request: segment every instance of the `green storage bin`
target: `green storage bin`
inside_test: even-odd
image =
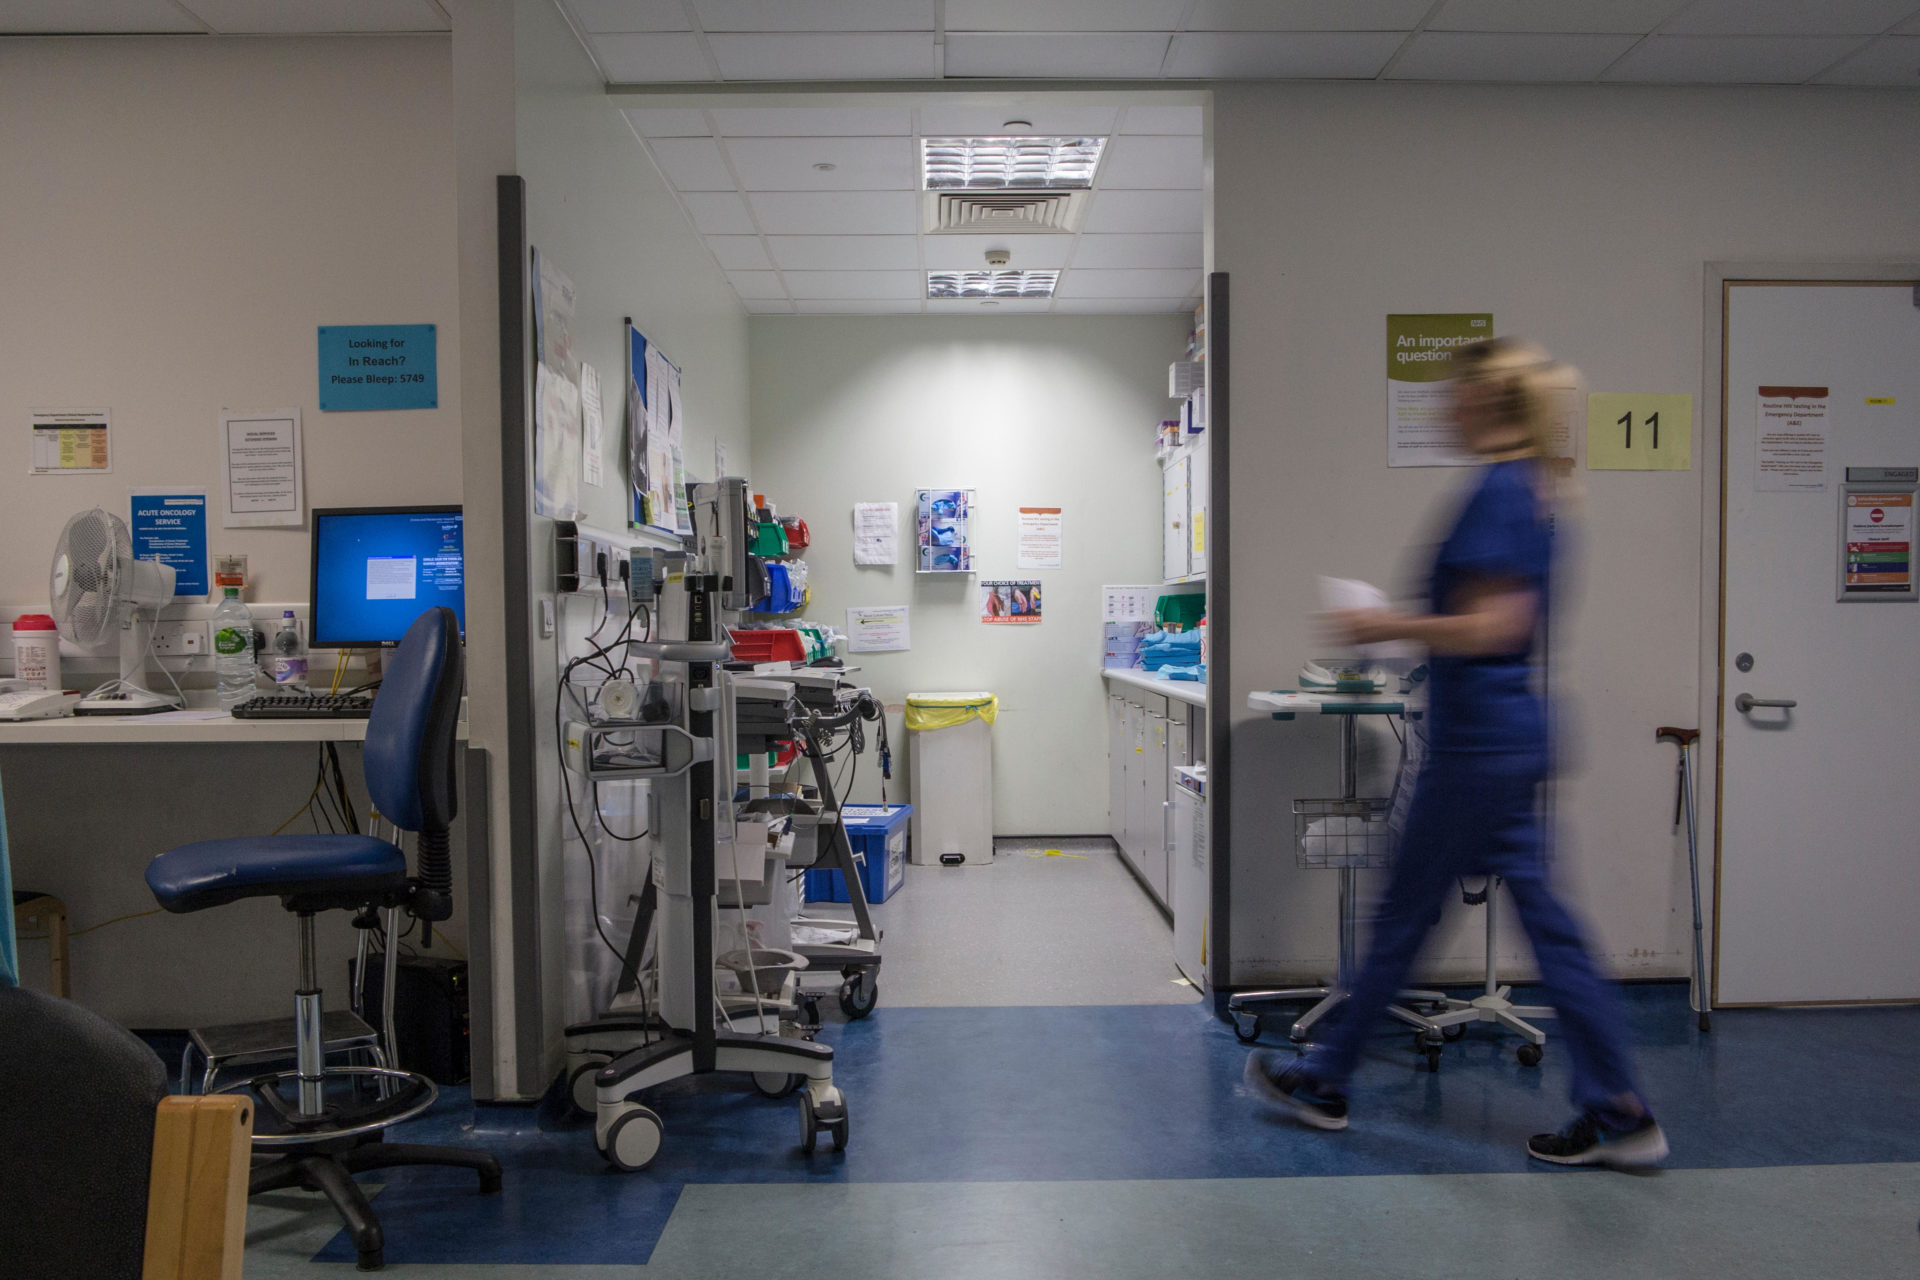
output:
[[[1206,614],[1206,596],[1202,591],[1161,595],[1158,600],[1155,612],[1155,621],[1163,628],[1172,628],[1181,631],[1190,631],[1195,629]]]
[[[751,554],[763,557],[782,557],[789,554],[788,539],[784,528],[777,522],[762,522],[758,524]]]

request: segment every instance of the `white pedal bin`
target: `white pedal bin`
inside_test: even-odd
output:
[[[990,693],[974,691],[951,693],[912,693],[906,699],[905,718],[910,737],[913,796],[911,859],[915,865],[988,864],[993,858],[992,725],[997,716],[997,699]]]

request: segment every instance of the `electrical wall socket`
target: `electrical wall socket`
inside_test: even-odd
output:
[[[206,656],[210,651],[207,623],[198,621],[161,621],[156,624],[153,636],[153,651],[157,657],[185,657]]]

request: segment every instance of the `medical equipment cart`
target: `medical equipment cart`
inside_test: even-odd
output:
[[[1299,800],[1294,803],[1295,843],[1300,866],[1339,870],[1337,976],[1332,984],[1314,987],[1240,993],[1229,998],[1228,1010],[1237,1038],[1249,1044],[1260,1036],[1260,1014],[1256,1006],[1264,1004],[1315,1001],[1290,1027],[1290,1039],[1305,1043],[1313,1027],[1345,1000],[1358,960],[1358,870],[1388,865],[1385,835],[1388,801],[1358,796],[1357,759],[1357,717],[1370,715],[1397,716],[1404,720],[1411,715],[1406,699],[1392,695],[1255,691],[1248,696],[1248,708],[1288,722],[1303,714],[1340,717],[1342,796],[1336,800]],[[1415,1050],[1425,1056],[1430,1070],[1437,1071],[1443,1043],[1442,1029],[1431,1019],[1402,1003],[1387,1008],[1388,1015],[1415,1028]],[[1400,1000],[1432,1009],[1444,1008],[1447,998],[1440,992],[1413,990],[1400,992]],[[1324,824],[1316,834],[1307,834],[1316,822]]]

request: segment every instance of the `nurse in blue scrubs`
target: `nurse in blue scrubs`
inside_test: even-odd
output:
[[[1493,339],[1457,352],[1456,419],[1463,442],[1484,464],[1432,568],[1427,614],[1362,609],[1328,616],[1331,628],[1353,643],[1411,640],[1431,651],[1427,757],[1415,785],[1396,865],[1349,999],[1325,1037],[1300,1059],[1256,1051],[1245,1068],[1248,1085],[1313,1128],[1347,1127],[1347,1087],[1366,1037],[1401,986],[1460,875],[1500,875],[1529,938],[1571,1062],[1575,1118],[1563,1131],[1530,1139],[1529,1155],[1550,1163],[1644,1167],[1664,1159],[1668,1145],[1637,1086],[1613,989],[1590,955],[1578,924],[1550,887],[1535,796],[1549,759],[1546,707],[1535,688],[1534,667],[1552,576],[1551,475],[1541,458],[1556,387],[1567,375],[1542,349],[1513,339]]]

